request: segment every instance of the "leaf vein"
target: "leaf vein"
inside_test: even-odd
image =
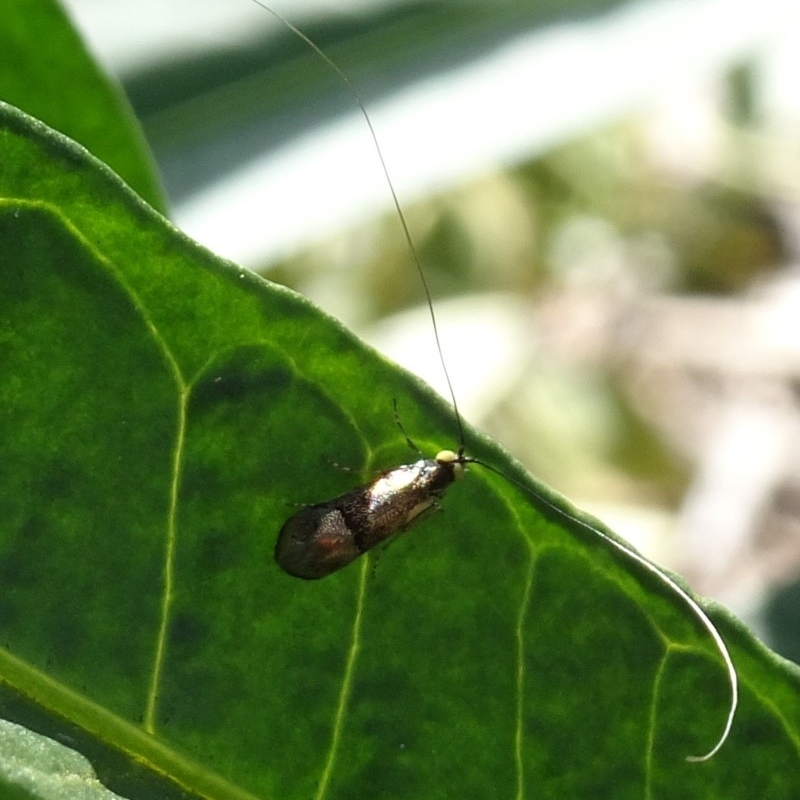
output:
[[[351,692],[354,670],[361,644],[361,631],[363,612],[365,603],[367,579],[369,572],[370,561],[368,557],[363,557],[361,561],[361,569],[354,620],[351,635],[351,641],[348,653],[332,729],[330,744],[314,798],[314,800],[322,800],[325,796],[329,786],[334,768],[340,742],[344,720]]]

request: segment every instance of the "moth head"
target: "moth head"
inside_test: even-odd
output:
[[[441,450],[435,457],[435,461],[440,464],[445,465],[453,465],[453,473],[456,480],[460,478],[464,473],[464,458],[462,454],[449,450]]]

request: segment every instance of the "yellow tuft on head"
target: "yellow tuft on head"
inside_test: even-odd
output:
[[[453,464],[453,470],[455,479],[459,479],[464,473],[463,463],[459,454],[450,450],[442,450],[435,456],[435,461],[440,464]]]

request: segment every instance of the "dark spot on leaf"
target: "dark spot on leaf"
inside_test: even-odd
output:
[[[170,647],[177,657],[182,653],[191,653],[199,648],[208,635],[208,625],[196,615],[185,613],[181,613],[176,616],[170,628]]]
[[[293,374],[289,368],[275,363],[275,356],[273,352],[262,348],[249,347],[240,349],[223,363],[214,365],[197,385],[193,393],[192,404],[194,412],[200,412],[209,407],[232,402],[240,403],[255,396],[274,396],[281,393],[290,386],[293,380]]]

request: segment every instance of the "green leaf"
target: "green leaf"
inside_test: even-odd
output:
[[[416,379],[389,364],[303,298],[217,259],[180,234],[83,149],[9,107],[2,106],[0,184],[1,297],[0,446],[0,711],[55,736],[68,728],[110,788],[132,797],[158,796],[153,786],[167,779],[188,792],[212,798],[393,797],[724,798],[796,798],[800,789],[800,675],[798,669],[765,650],[741,624],[717,607],[708,608],[730,648],[741,679],[742,700],[730,739],[715,759],[697,764],[684,758],[710,749],[722,731],[729,698],[725,672],[712,643],[679,597],[568,514],[586,519],[527,475],[500,447],[467,430],[468,451],[525,484],[526,490],[476,465],[446,496],[443,511],[398,539],[378,563],[373,554],[322,581],[304,582],[284,575],[271,558],[278,529],[297,504],[327,500],[361,480],[330,462],[370,471],[415,459],[392,421],[393,397],[405,427],[427,454],[458,443],[452,412]],[[131,786],[120,758],[151,772],[153,784]]]
[[[3,23],[0,29],[0,100],[13,104],[81,143],[108,164],[148,201],[161,210],[166,207],[159,179],[154,171],[153,162],[139,125],[122,90],[105,75],[89,53],[56,0],[3,0]]]

